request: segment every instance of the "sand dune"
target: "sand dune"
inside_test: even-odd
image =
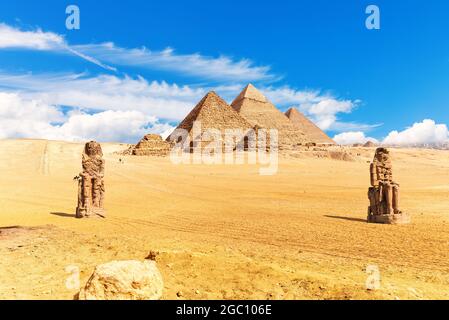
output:
[[[37,140],[0,140],[0,227],[22,226],[31,228],[3,229],[0,234],[0,299],[72,299],[76,291],[65,288],[67,265],[77,265],[81,271],[81,283],[85,283],[95,265],[117,259],[143,259],[151,249],[160,251],[157,261],[165,281],[164,299],[177,299],[177,292],[184,299],[449,299],[449,152],[436,150],[392,149],[395,180],[401,184],[402,210],[411,213],[413,223],[405,226],[375,225],[365,223],[368,202],[366,194],[369,182],[368,166],[375,149],[352,149],[359,156],[355,162],[311,158],[281,158],[278,175],[260,176],[256,165],[173,165],[168,158],[124,157],[113,153],[127,148],[123,144],[103,144],[106,162],[106,205],[108,219],[75,220],[77,185],[72,179],[80,172],[82,144]],[[373,291],[366,290],[366,266],[375,264],[381,271],[381,289]],[[125,164],[119,163],[118,158],[125,158]]]

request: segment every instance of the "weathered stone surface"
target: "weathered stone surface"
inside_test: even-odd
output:
[[[278,141],[280,150],[289,150],[309,142],[303,131],[297,126],[292,123],[287,116],[280,111],[260,92],[256,89],[253,85],[249,84],[232,103],[231,106],[254,127],[258,126],[267,130],[273,129],[278,130]]]
[[[399,209],[399,185],[393,181],[391,158],[389,152],[386,148],[377,148],[374,159],[370,166],[370,178],[371,186],[368,191],[368,197],[370,201],[370,205],[368,208],[368,222],[373,223],[396,224],[410,223],[410,217]]]
[[[170,153],[171,145],[167,142],[163,140],[161,136],[154,134],[147,134],[143,138],[137,145],[132,148],[131,153],[132,155],[141,156],[166,156]]]
[[[295,108],[290,108],[285,114],[290,120],[293,124],[299,127],[301,131],[305,134],[306,140],[307,138],[309,144],[330,146],[328,145],[336,145],[335,141],[334,141],[324,132],[316,125],[305,116]]]
[[[190,143],[185,146],[186,152],[192,152],[194,148],[203,149],[211,144],[216,143],[221,146],[222,153],[225,151],[226,139],[225,134],[227,130],[241,130],[244,136],[254,127],[241,116],[214,92],[209,92],[196,106],[178,126],[174,132],[166,140],[173,143],[178,143],[178,134],[181,130],[185,130],[188,134]],[[233,146],[229,146],[231,152],[237,144],[241,142],[239,139]],[[210,133],[217,133],[216,137]]]
[[[76,178],[79,182],[78,193],[78,205],[76,211],[76,218],[93,217],[105,217],[104,202],[105,187],[104,184],[105,160],[102,158],[103,156],[101,145],[94,141],[86,143],[82,157],[82,162],[83,172]]]
[[[142,262],[138,261],[114,261],[101,265],[97,266],[93,274],[88,281],[84,288],[79,292],[79,300],[158,300],[162,297],[163,289],[163,279],[154,261],[146,260]]]

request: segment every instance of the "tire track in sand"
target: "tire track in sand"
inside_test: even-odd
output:
[[[39,170],[38,168],[39,173],[46,176],[50,174],[49,158],[48,145],[48,140],[45,144],[40,161]]]

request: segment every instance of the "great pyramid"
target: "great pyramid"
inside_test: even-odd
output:
[[[334,141],[328,136],[317,126],[305,116],[295,108],[291,108],[286,112],[286,116],[297,126],[304,132],[306,136],[309,141],[321,145],[336,145],[335,141]]]
[[[221,98],[216,93],[212,91],[206,95],[177,127],[177,129],[185,129],[189,134],[191,139],[197,139],[197,137],[193,137],[193,129],[195,123],[201,123],[201,137],[207,129],[215,129],[220,131],[221,133],[222,142],[224,142],[224,134],[226,129],[236,130],[241,129],[244,135],[245,134],[254,127],[241,116]],[[204,146],[211,142],[202,136],[201,142],[201,146]],[[167,141],[173,141],[172,134],[167,139]]]
[[[298,145],[303,145],[309,142],[304,134],[299,127],[296,126],[261,93],[250,83],[231,104],[234,109],[254,127],[255,126],[268,130],[273,129],[277,129],[279,134],[279,147],[282,149],[289,149]]]

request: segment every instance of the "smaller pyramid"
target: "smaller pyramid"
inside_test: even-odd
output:
[[[138,156],[165,156],[169,154],[171,147],[169,143],[163,140],[161,136],[154,134],[145,135],[139,143],[131,149],[131,154]]]
[[[372,141],[367,141],[363,146],[363,147],[368,148],[373,148],[377,146],[376,143],[375,143]]]
[[[335,141],[333,141],[330,137],[311,121],[305,116],[295,108],[290,108],[285,114],[295,126],[297,126],[306,136],[308,141],[315,143],[319,145],[336,145]]]

